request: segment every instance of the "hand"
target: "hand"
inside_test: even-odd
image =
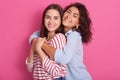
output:
[[[37,53],[41,52],[41,48],[43,44],[46,40],[45,38],[37,38],[35,46],[35,50]]]

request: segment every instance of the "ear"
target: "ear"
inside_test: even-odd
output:
[[[80,26],[79,22],[76,26]]]
[[[78,29],[80,25],[78,23],[76,26],[76,29]]]

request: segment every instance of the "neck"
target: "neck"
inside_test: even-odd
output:
[[[53,38],[55,34],[55,32],[50,32],[49,31],[47,40],[49,40]]]
[[[64,32],[67,32],[72,29],[68,27],[67,27],[63,29],[66,31]]]

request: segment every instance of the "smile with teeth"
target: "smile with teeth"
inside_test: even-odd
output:
[[[49,24],[48,25],[49,28],[52,28],[56,25]]]
[[[67,18],[65,18],[64,21],[67,22],[71,22],[71,19]]]

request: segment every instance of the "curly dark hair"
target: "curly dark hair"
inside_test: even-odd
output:
[[[63,10],[60,5],[56,4],[50,4],[50,5],[46,7],[43,13],[42,20],[40,33],[40,37],[48,37],[48,31],[45,26],[44,22],[44,18],[47,11],[51,9],[53,9],[59,12],[61,20],[62,21]],[[62,25],[58,26],[60,27],[54,32],[57,33],[63,33],[63,29],[64,30]]]
[[[82,37],[82,41],[83,43],[87,43],[91,41],[92,38],[91,25],[92,22],[90,18],[87,10],[85,6],[86,5],[84,5],[81,3],[75,2],[77,3],[74,3],[70,5],[65,8],[64,12],[66,12],[68,8],[69,9],[71,7],[76,7],[79,11],[80,16],[79,20],[79,24],[80,24],[78,28],[76,29],[74,29],[76,28],[72,29],[80,33]]]

